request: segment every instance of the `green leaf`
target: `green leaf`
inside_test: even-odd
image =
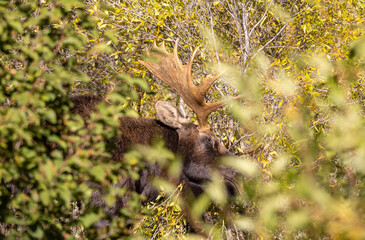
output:
[[[57,123],[57,117],[55,111],[51,109],[47,109],[44,111],[44,115],[45,119],[49,121],[50,123],[55,124]]]
[[[23,147],[21,150],[23,156],[25,156],[29,159],[31,159],[37,156],[37,152],[33,149],[27,148],[28,147]]]
[[[256,163],[252,160],[248,158],[244,159],[235,157],[226,157],[222,159],[222,163],[227,166],[231,167],[239,171],[246,176],[250,177],[254,177],[258,175],[259,173],[259,169],[257,163]]]
[[[43,170],[46,177],[49,182],[51,182],[57,173],[57,170],[53,162],[49,161],[48,161],[42,166],[42,170]]]
[[[40,227],[42,226],[38,225],[35,231],[30,231],[32,230],[28,229],[29,234],[34,238],[39,239],[43,239],[44,237],[44,230]]]
[[[69,188],[71,187],[71,183],[65,183],[63,184],[58,186],[57,191],[62,200],[63,200],[64,204],[66,204],[67,208],[69,208],[71,207],[69,203],[71,202],[72,195],[70,190]]]
[[[113,42],[113,44],[118,44],[118,39],[116,34],[115,31],[107,30],[104,34],[106,35],[104,36]]]
[[[101,218],[95,213],[90,213],[84,216],[82,216],[79,218],[84,227],[87,228],[89,227]]]
[[[62,43],[67,49],[67,47],[71,47],[75,49],[82,49],[83,45],[81,41],[78,38],[74,37],[69,37],[65,38],[62,42]]]
[[[50,203],[50,199],[51,201],[50,195],[48,191],[42,191],[39,196],[40,196],[40,199],[42,203],[46,206],[48,206]]]
[[[15,21],[9,21],[9,26],[11,27],[19,33],[22,33],[23,32],[23,28],[21,23],[19,21],[13,20]]]
[[[287,223],[294,231],[296,230],[303,229],[304,226],[310,223],[310,219],[307,212],[303,210],[297,210],[299,211],[294,211],[289,213],[287,219]]]
[[[239,229],[240,229],[244,231],[248,231],[250,232],[254,230],[255,229],[255,225],[254,221],[250,218],[246,217],[241,217],[235,221],[235,223]]]
[[[102,43],[103,44],[97,44],[92,47],[90,51],[90,53],[94,54],[99,53],[112,53],[113,51],[112,47],[106,44]]]
[[[78,1],[72,0],[63,0],[62,3],[68,12],[69,10],[70,12],[71,8],[76,7],[83,7],[86,5],[82,2],[77,0]]]
[[[105,167],[101,165],[97,165],[90,169],[90,173],[97,181],[101,182],[105,179],[106,173]]]

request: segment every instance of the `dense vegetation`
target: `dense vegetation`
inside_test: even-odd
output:
[[[121,239],[125,237],[155,239],[200,237],[192,235],[181,210],[185,200],[180,198],[181,187],[160,181],[161,198],[145,206],[140,205],[141,196],[115,186],[123,175],[138,179],[138,170],[144,168],[139,159],[161,162],[175,172],[178,160],[159,143],[144,151],[133,151],[127,154],[123,163],[108,162],[108,140],[117,134],[118,118],[125,115],[154,117],[154,102],[163,99],[175,102],[192,121],[196,120],[194,115],[171,89],[152,76],[138,61],[143,57],[144,48],[163,41],[170,50],[178,37],[180,58],[185,64],[195,47],[200,46],[193,68],[197,84],[206,75],[224,71],[222,79],[214,84],[207,97],[210,102],[240,93],[243,97],[210,116],[211,126],[222,142],[237,157],[221,160],[224,164],[234,167],[241,175],[239,179],[241,194],[236,199],[228,201],[224,193],[219,191],[219,179],[207,185],[206,193],[189,206],[198,219],[202,215],[201,225],[206,229],[204,235],[212,239],[365,239],[365,49],[364,26],[365,6],[362,0],[273,0],[269,1],[247,0],[190,1],[148,0],[87,0],[83,1],[57,0],[0,0],[0,236],[12,239],[54,238],[89,239]],[[70,95],[87,93],[105,97],[109,104],[101,104],[86,125],[79,116],[70,114]],[[105,201],[112,206],[117,196],[128,194],[130,203],[113,219],[101,208],[90,203],[90,197],[95,188],[106,190]],[[108,219],[111,224],[101,227],[95,224],[101,219]]]

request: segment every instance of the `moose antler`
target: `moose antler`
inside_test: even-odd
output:
[[[146,49],[146,55],[158,60],[140,61],[148,70],[162,81],[174,89],[182,97],[184,101],[194,112],[197,116],[200,129],[204,129],[209,128],[208,119],[209,114],[226,103],[226,101],[221,101],[212,103],[208,103],[204,101],[205,94],[211,86],[222,74],[220,73],[210,77],[205,78],[199,86],[194,84],[191,72],[192,68],[193,60],[198,50],[198,46],[194,51],[187,65],[182,65],[182,64],[178,56],[178,38],[175,43],[173,53],[168,53],[165,47],[164,42],[158,47],[155,42],[151,51]]]

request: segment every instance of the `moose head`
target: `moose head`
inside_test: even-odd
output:
[[[146,55],[153,59],[150,61],[140,61],[148,70],[162,81],[174,89],[197,116],[199,125],[194,124],[185,119],[179,111],[173,104],[166,102],[157,102],[155,107],[157,118],[166,125],[176,130],[179,138],[177,152],[183,156],[183,168],[180,177],[180,181],[196,196],[203,192],[204,185],[211,180],[211,173],[215,170],[219,170],[226,184],[227,190],[229,194],[234,194],[237,189],[233,180],[235,172],[227,168],[219,166],[218,159],[231,153],[221,144],[211,129],[208,123],[208,115],[218,108],[224,105],[228,101],[221,101],[212,103],[208,103],[204,100],[206,93],[212,85],[222,74],[218,74],[204,79],[200,85],[193,84],[192,70],[193,60],[199,48],[195,49],[187,65],[183,65],[178,56],[178,39],[175,43],[173,53],[168,53],[163,42],[159,48],[154,41],[152,50],[146,50]]]

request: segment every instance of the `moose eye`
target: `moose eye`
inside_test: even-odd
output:
[[[218,148],[219,143],[218,140],[215,140],[214,143],[214,148]]]
[[[203,143],[206,147],[212,149],[210,148],[215,148],[216,145],[214,139],[211,139],[213,138],[209,136],[205,136],[202,140]]]

